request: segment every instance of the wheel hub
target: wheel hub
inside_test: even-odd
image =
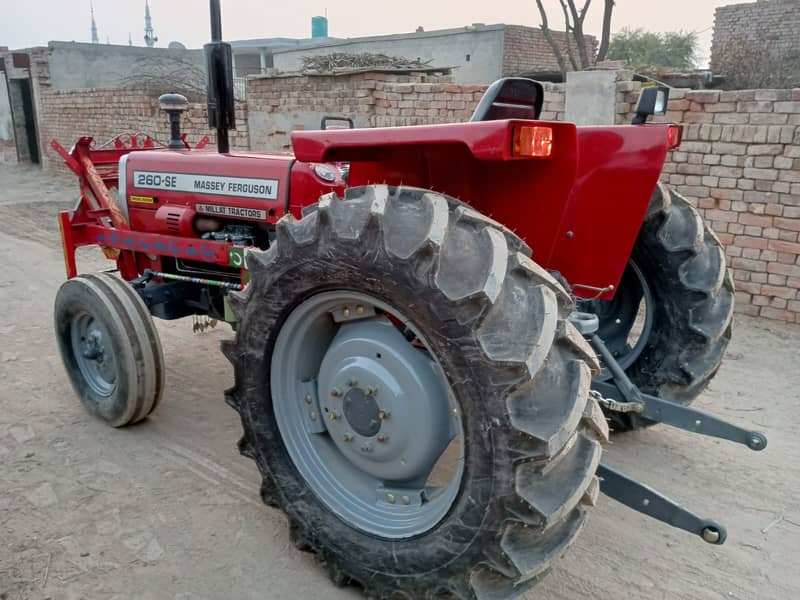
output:
[[[74,355],[79,369],[90,388],[100,396],[108,397],[112,394],[116,384],[116,363],[113,353],[106,351],[106,340],[110,338],[106,333],[102,323],[85,313],[76,315],[71,324],[71,335]]]
[[[327,415],[326,424],[333,440],[350,461],[359,468],[383,480],[402,481],[424,478],[450,440],[448,399],[433,362],[410,344],[388,319],[379,317],[344,324],[330,345],[321,364],[319,375],[319,392],[322,414]]]
[[[578,305],[580,310],[596,314],[599,319],[598,337],[602,338],[609,350],[623,369],[630,367],[642,353],[649,340],[653,325],[655,305],[650,287],[643,273],[631,258],[618,287],[617,293],[612,301],[603,301],[599,300],[583,301]],[[604,368],[600,376],[601,381],[610,379],[610,373]]]
[[[382,413],[374,396],[368,395],[367,391],[361,388],[353,388],[345,395],[343,403],[344,412],[344,416],[347,422],[352,429],[361,436],[366,437],[372,437],[377,435],[381,428],[381,415]]]

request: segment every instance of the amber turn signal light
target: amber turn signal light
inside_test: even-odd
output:
[[[669,149],[673,149],[679,146],[682,140],[683,128],[681,125],[669,125],[667,132],[667,141]]]
[[[551,127],[541,126],[519,126],[514,128],[513,133],[512,152],[514,156],[537,157],[551,157],[553,148],[553,131]]]

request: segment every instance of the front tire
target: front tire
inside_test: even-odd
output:
[[[596,358],[566,319],[572,302],[561,286],[520,251],[524,246],[510,232],[455,200],[420,189],[370,186],[348,190],[344,199],[328,195],[299,222],[287,216],[277,224],[277,242],[267,251],[248,254],[251,284],[231,299],[239,324],[235,341],[222,345],[235,370],[235,384],[225,399],[239,412],[244,430],[239,451],[255,460],[263,478],[262,497],[266,504],[280,508],[288,515],[291,537],[299,547],[318,552],[336,583],[359,582],[373,598],[513,598],[538,581],[579,532],[599,490],[595,472],[608,431],[601,410],[588,392]],[[341,469],[348,456],[334,436],[342,415],[325,431],[315,420],[317,395],[320,415],[332,409],[348,385],[358,389],[360,382],[314,386],[327,378],[328,356],[346,346],[337,342],[352,311],[368,316],[361,324],[400,324],[391,353],[407,353],[412,339],[414,352],[430,357],[455,407],[463,437],[460,474],[450,504],[415,530],[401,528],[396,521],[355,519],[336,499],[348,487],[361,513],[404,515],[391,496],[373,498],[374,508],[358,486],[366,471],[381,476],[378,463],[352,459],[352,472]],[[311,415],[306,436],[314,441],[303,446],[301,429],[292,427],[285,414],[299,405],[298,414]],[[427,440],[427,422],[439,418],[417,407],[413,429],[420,446]],[[419,476],[390,470],[388,477],[400,477],[378,489],[419,485]],[[355,341],[371,351],[345,359],[357,365],[376,358],[367,334]],[[396,435],[403,440],[402,407]],[[421,509],[410,502],[409,519]],[[298,356],[306,375],[293,370],[298,362]],[[303,337],[314,331],[303,353]],[[377,376],[366,368],[361,377]]]
[[[56,335],[61,357],[73,388],[88,412],[116,428],[141,421],[154,411],[160,400],[164,385],[165,366],[159,338],[151,318],[142,300],[126,282],[105,273],[78,276],[63,283],[56,296],[54,316]]]

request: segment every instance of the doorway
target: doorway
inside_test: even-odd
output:
[[[31,81],[29,78],[15,78],[8,80],[12,117],[17,148],[18,160],[22,162],[40,163],[38,139]]]

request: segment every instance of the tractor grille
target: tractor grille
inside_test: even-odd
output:
[[[183,213],[177,212],[169,212],[166,217],[166,225],[167,229],[174,233],[180,233],[180,221]]]

